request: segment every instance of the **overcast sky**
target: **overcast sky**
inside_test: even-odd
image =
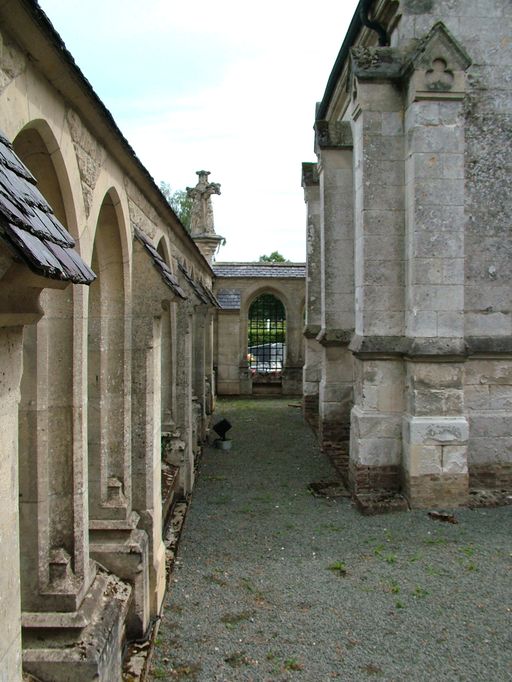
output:
[[[197,184],[196,170],[210,170],[210,181],[220,182],[222,195],[213,197],[216,231],[227,239],[216,260],[258,260],[259,256],[277,250],[290,260],[305,261],[305,208],[301,181],[301,161],[315,161],[312,129],[316,102],[322,98],[325,86],[358,0],[320,0],[316,3],[297,0],[261,0],[257,3],[243,3],[232,0],[182,0],[178,3],[168,0],[89,0],[85,4],[65,0],[39,0],[41,4],[87,78],[115,118],[119,127],[157,183],[167,181],[173,190]]]

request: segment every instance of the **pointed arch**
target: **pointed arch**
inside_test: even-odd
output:
[[[112,189],[105,194],[99,210],[95,229],[92,256],[92,266],[98,277],[90,288],[89,297],[88,332],[88,438],[89,460],[89,509],[91,519],[123,519],[126,513],[127,501],[131,494],[130,467],[128,462],[129,446],[129,417],[126,402],[126,388],[129,381],[129,362],[125,356],[126,346],[126,251],[123,247],[123,229],[119,198],[116,190]]]

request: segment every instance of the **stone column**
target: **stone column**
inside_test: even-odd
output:
[[[304,331],[305,343],[305,359],[303,371],[303,415],[307,422],[316,430],[318,426],[319,400],[319,390],[323,350],[316,338],[321,330],[321,278],[320,245],[320,188],[316,163],[302,163],[302,183],[307,211],[307,220],[306,245],[307,251],[306,274],[306,315]]]
[[[302,333],[303,325],[303,316],[302,306],[297,305],[293,306],[289,306],[286,323],[286,354],[284,368],[282,375],[282,395],[302,395],[302,378],[304,361],[303,354],[303,337]]]
[[[195,307],[193,319],[194,329],[192,370],[193,372],[193,393],[197,401],[198,412],[197,427],[196,425],[198,442],[204,442],[206,435],[206,339],[208,307],[202,304]],[[193,447],[197,447],[196,442]]]
[[[215,399],[216,391],[214,369],[214,340],[215,318],[215,309],[209,309],[206,318],[205,339],[205,411],[208,429],[210,427],[209,418],[213,413],[215,405]]]
[[[87,289],[70,287],[62,291],[45,291],[40,295],[45,314],[39,323],[26,328],[24,340],[24,364],[19,415],[20,463],[20,514],[23,622],[25,627],[30,627],[34,618],[41,628],[41,613],[55,612],[68,613],[71,622],[94,578],[89,559],[87,500],[84,485],[87,464],[85,442],[86,427],[84,382],[86,366],[83,362],[85,327],[83,312]],[[48,616],[46,627],[52,627],[52,620]],[[61,614],[59,622],[64,623],[65,617]]]
[[[406,149],[406,333],[411,342],[407,366],[407,403],[403,426],[405,491],[413,508],[435,505],[455,506],[467,502],[468,476],[467,455],[468,424],[464,408],[464,225],[464,114],[465,70],[470,64],[469,58],[441,25],[437,24],[426,38],[421,53],[416,55],[409,83],[405,116]]]
[[[343,477],[347,475],[350,412],[353,388],[353,365],[348,346],[354,327],[354,301],[353,258],[354,248],[353,225],[353,198],[352,136],[349,124],[344,122],[332,123],[316,121],[316,146],[317,150],[321,213],[320,226],[321,272],[321,329],[317,339],[323,348],[321,377],[319,389],[319,439],[322,450],[328,454]]]
[[[193,416],[192,411],[192,362],[193,306],[187,302],[179,302],[176,317],[176,355],[177,359],[176,372],[176,423],[183,445],[181,450],[176,450],[176,461],[170,462],[179,467],[179,493],[185,497],[192,491],[194,480]]]
[[[0,326],[0,356],[3,370],[0,379],[0,426],[2,434],[0,441],[0,539],[4,561],[8,562],[8,570],[0,571],[0,612],[3,618],[3,631],[0,640],[0,668],[3,680],[21,680],[21,628],[19,542],[18,495],[18,405],[20,398],[20,384],[22,371],[23,343],[23,325],[17,326]]]
[[[152,281],[143,266],[150,258],[140,256],[140,244],[134,248],[133,274],[140,280],[135,280],[131,297],[119,284],[120,268],[113,267],[113,273],[105,266],[89,291],[89,354],[88,361],[89,389],[88,398],[89,420],[89,523],[90,557],[133,586],[133,594],[126,626],[129,638],[141,638],[145,633],[150,619],[149,576],[149,539],[145,529],[139,527],[140,517],[133,505],[134,452],[133,437],[142,437],[140,424],[134,425],[132,409],[146,408],[146,384],[140,376],[132,378],[132,363],[144,362],[146,343],[141,325],[132,321],[132,313],[138,309],[137,297]],[[137,396],[137,402],[132,406],[132,394]],[[151,331],[153,313],[149,312]],[[117,285],[116,296],[110,289]],[[151,457],[148,468],[153,472]]]
[[[401,423],[404,406],[404,375],[402,355],[405,345],[404,330],[404,265],[403,261],[404,203],[404,151],[402,95],[396,84],[402,62],[400,56],[392,48],[352,49],[352,99],[351,112],[354,140],[355,252],[355,334],[350,346],[355,356],[355,397],[351,417],[350,461],[350,486],[357,496],[376,491],[399,491],[401,483],[400,471],[401,455]]]

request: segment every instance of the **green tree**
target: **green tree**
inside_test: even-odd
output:
[[[190,232],[192,200],[187,194],[186,190],[180,190],[172,191],[169,183],[162,181],[160,183],[160,189],[165,198],[176,214],[187,231]]]
[[[263,255],[259,257],[259,262],[278,263],[285,263],[290,262],[286,258],[277,251],[273,251],[270,255]]]

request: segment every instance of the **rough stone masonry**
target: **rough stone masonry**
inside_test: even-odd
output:
[[[378,493],[404,493],[412,507],[466,504],[470,488],[512,488],[512,256],[510,236],[511,195],[508,189],[512,149],[511,121],[512,7],[508,0],[469,1],[423,0],[360,2],[317,109],[315,127],[316,163],[303,164],[303,184],[308,211],[306,354],[304,381],[306,417],[316,425],[322,448],[331,455],[357,497]]]

